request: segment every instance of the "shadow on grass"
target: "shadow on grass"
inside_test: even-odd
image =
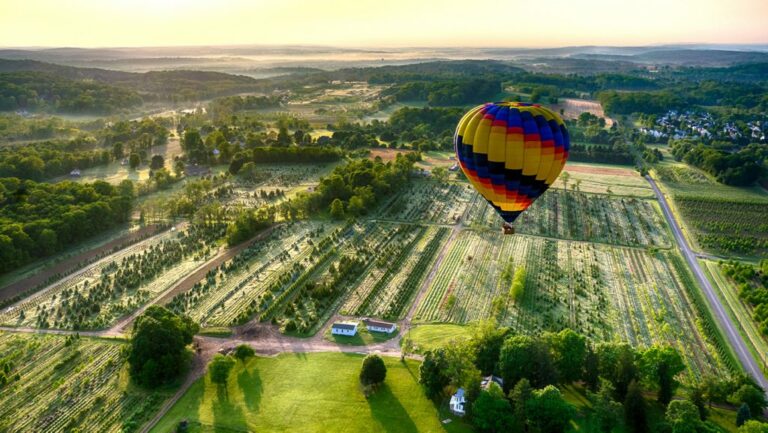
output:
[[[373,417],[387,432],[398,433],[417,433],[419,430],[403,406],[385,382],[379,388],[372,396],[368,398],[368,403]]]
[[[243,394],[245,403],[248,410],[252,412],[258,411],[260,404],[263,391],[263,387],[259,373],[255,368],[251,370],[245,368],[237,375],[237,382]]]
[[[212,406],[213,412],[213,431],[219,433],[231,432],[232,430],[243,431],[248,431],[244,413],[241,408],[231,403],[229,399],[229,393],[226,386],[221,385],[217,387],[217,393],[216,398],[213,402]]]

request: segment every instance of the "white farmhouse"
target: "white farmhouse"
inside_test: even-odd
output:
[[[368,331],[375,332],[380,332],[384,333],[391,334],[396,330],[396,324],[388,322],[368,319],[363,319],[363,322],[366,326]]]
[[[352,336],[356,335],[358,323],[338,322],[334,322],[331,328],[331,333],[334,335],[339,335]]]
[[[465,397],[465,392],[463,388],[459,388],[456,393],[452,395],[449,405],[450,411],[454,414],[460,416],[464,416],[466,412],[464,407],[466,402]]]

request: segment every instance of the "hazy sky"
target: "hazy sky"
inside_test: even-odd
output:
[[[305,44],[355,46],[504,46],[529,47],[583,45],[629,45],[673,43],[768,43],[768,0],[488,0],[484,1],[424,0],[331,0],[319,1],[297,0],[0,0],[0,46],[84,46],[88,47],[249,44]]]

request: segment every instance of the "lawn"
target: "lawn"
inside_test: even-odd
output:
[[[470,330],[468,326],[452,324],[436,324],[420,324],[411,328],[407,335],[411,338],[417,351],[422,352],[444,346],[452,340],[459,340],[468,339]]]
[[[358,377],[362,356],[354,354],[319,353],[315,354],[285,354],[274,357],[255,357],[244,366],[238,363],[231,373],[226,389],[213,384],[207,376],[194,384],[152,431],[156,433],[172,433],[180,420],[189,419],[192,432],[233,431],[283,432],[288,431],[315,432],[459,432],[471,431],[459,422],[441,425],[436,406],[426,398],[417,380],[419,363],[409,360],[405,365],[395,358],[385,358],[388,371],[385,383],[371,398],[366,399],[360,389]]]

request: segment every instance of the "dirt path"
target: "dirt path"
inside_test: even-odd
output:
[[[93,262],[97,258],[105,256],[143,240],[158,234],[161,230],[160,225],[148,225],[133,232],[108,242],[100,246],[65,259],[44,270],[33,275],[0,288],[0,300],[11,298],[43,284],[51,278],[57,275],[62,275],[76,271],[79,267],[88,267],[89,262]]]

